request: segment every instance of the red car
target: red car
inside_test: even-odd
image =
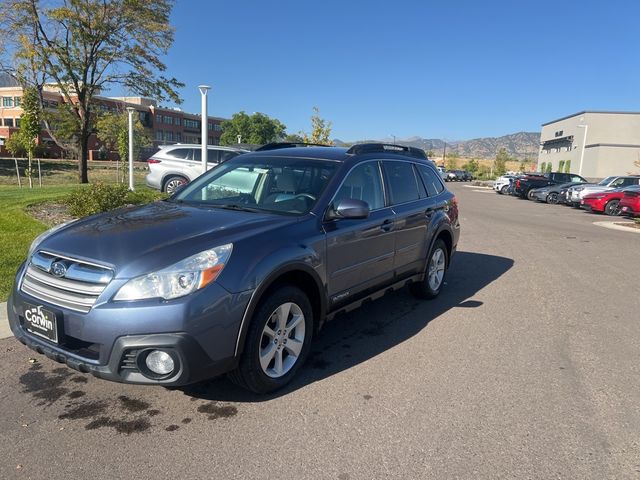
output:
[[[622,189],[617,189],[615,190],[598,192],[585,195],[580,203],[580,207],[588,211],[595,212],[604,213],[608,215],[620,215],[620,202],[625,193]]]
[[[640,188],[628,188],[624,191],[624,195],[619,203],[620,212],[624,215],[635,216],[640,216]]]

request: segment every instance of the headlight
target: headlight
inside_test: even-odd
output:
[[[202,288],[215,280],[222,271],[232,252],[233,245],[232,243],[201,252],[166,268],[130,280],[122,286],[113,300],[137,300],[155,298],[162,298],[167,300],[182,297]]]
[[[40,243],[45,239],[57,231],[78,220],[74,219],[55,226],[37,236],[32,242],[29,248],[28,255],[29,259]]]

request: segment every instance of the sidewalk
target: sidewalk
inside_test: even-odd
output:
[[[0,339],[11,337],[12,333],[9,326],[7,312],[7,302],[0,302]]]

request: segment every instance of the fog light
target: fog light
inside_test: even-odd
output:
[[[158,350],[154,350],[147,355],[145,359],[146,366],[148,367],[150,371],[158,375],[166,375],[171,373],[175,369],[174,361],[170,355],[166,352]]]

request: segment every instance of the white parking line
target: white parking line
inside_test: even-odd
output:
[[[7,302],[0,302],[0,339],[11,337],[12,335],[9,325],[7,313]]]

